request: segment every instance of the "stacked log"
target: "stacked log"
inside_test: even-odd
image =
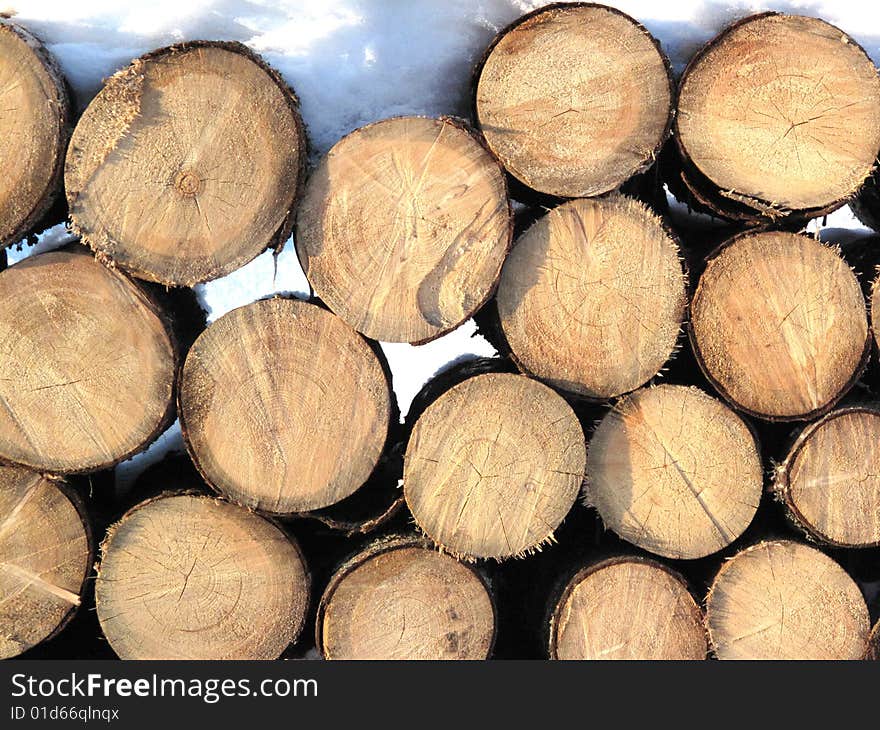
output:
[[[849,201],[872,171],[880,146],[880,77],[860,47],[821,19],[763,13],[730,26],[692,60],[675,95],[660,45],[636,20],[603,5],[553,4],[522,17],[493,40],[475,71],[472,119],[406,116],[372,122],[339,140],[305,178],[306,142],[294,91],[257,54],[235,42],[193,41],[147,53],[108,79],[65,143],[70,111],[58,67],[27,32],[0,25],[0,164],[0,247],[36,231],[59,192],[62,160],[71,228],[81,240],[58,250],[29,255],[0,274],[0,656],[115,656],[125,659],[486,659],[494,656],[592,659],[877,658],[880,648],[869,584],[880,576],[880,416],[875,314],[880,308],[871,245],[839,247],[801,232],[799,224]],[[277,250],[295,229],[296,252],[314,296],[273,295],[207,319],[193,285],[234,272],[270,246]],[[445,363],[413,399],[402,421],[386,355],[438,339],[473,317],[499,356]],[[148,447],[177,417],[182,448],[122,487],[111,469]],[[671,190],[701,210],[744,226],[700,230],[684,212],[669,220],[657,195],[657,156],[672,131],[662,164]],[[870,218],[871,184],[855,205]],[[93,571],[93,534],[104,539]]]

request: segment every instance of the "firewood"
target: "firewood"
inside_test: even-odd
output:
[[[474,376],[451,388],[426,409],[415,423],[406,452],[404,466],[404,494],[417,525],[441,548],[464,559],[491,558],[498,560],[526,554],[552,540],[554,532],[573,505],[583,480],[586,454],[583,431],[569,404],[548,387],[518,374],[494,373]]]
[[[641,203],[627,197],[616,196],[595,200],[575,200],[559,206],[533,224],[518,240],[504,266],[496,298],[501,327],[516,363],[525,371],[555,386],[592,399],[604,400],[638,388],[659,371],[675,348],[686,304],[686,283],[676,240],[667,227]]]
[[[450,118],[399,117],[362,127],[336,143],[311,176],[298,214],[296,242],[299,259],[317,296],[355,329],[377,340],[416,343],[431,340],[458,326],[487,300],[495,286],[512,237],[512,223],[504,176],[499,164],[462,123]]]
[[[514,178],[533,191],[561,197],[590,197],[613,190],[653,163],[670,130],[672,110],[672,84],[668,62],[657,41],[638,22],[618,10],[600,5],[581,3],[559,3],[544,7],[524,16],[497,35],[477,69],[474,98],[475,116],[488,144]]]
[[[71,249],[40,254],[23,260],[0,274],[0,347],[4,354],[0,362],[0,398],[5,406],[0,412],[0,457],[41,470],[62,473],[95,471],[112,465],[141,450],[167,426],[172,415],[176,360],[175,348],[162,314],[146,294],[126,277],[101,265],[83,250]]]
[[[880,620],[877,621],[869,637],[868,647],[865,658],[868,660],[880,661]]]
[[[197,41],[151,51],[111,77],[84,113],[73,134],[65,165],[65,185],[73,225],[95,252],[138,277],[168,285],[190,285],[225,275],[245,264],[271,245],[281,245],[289,235],[293,208],[300,187],[306,153],[304,133],[296,97],[280,76],[244,45],[238,43]]]
[[[600,423],[589,443],[585,500],[599,511],[605,525],[624,539],[648,551],[670,558],[699,558],[721,550],[742,534],[756,513],[763,487],[762,465],[756,439],[747,425],[728,407],[697,388],[663,384],[652,388],[645,388],[621,399]]]
[[[833,411],[801,432],[784,461],[777,470],[775,486],[776,492],[787,508],[793,521],[814,538],[833,545],[847,547],[864,547],[880,545],[880,410],[873,406],[847,406]]]
[[[838,252],[808,236],[782,232],[748,232],[730,239],[709,259],[692,300],[690,334],[695,354],[707,378],[730,403],[748,413],[770,420],[805,420],[825,414],[854,384],[864,368],[870,349],[869,332],[864,299],[857,279]]]
[[[301,631],[309,599],[309,573],[297,543],[273,523],[241,507],[203,495],[169,494],[143,502],[130,511],[111,529],[101,547],[102,556],[96,583],[97,611],[104,634],[120,659],[276,659]]]
[[[703,623],[703,614],[681,576],[657,561],[637,557],[616,557],[603,560],[579,571],[566,586],[552,614],[551,621],[549,654],[551,659],[572,660],[703,660],[707,654],[707,639]]]
[[[743,550],[723,565],[712,584],[706,603],[710,645],[719,659],[859,659],[865,654],[870,627],[868,610],[858,586],[836,562],[817,549],[792,541],[780,540],[759,543]]]
[[[56,635],[66,626],[80,606],[85,581],[92,565],[93,551],[91,529],[80,500],[60,482],[18,466],[0,465],[0,659],[15,656]]]
[[[870,174],[880,149],[880,75],[865,51],[839,29],[817,18],[765,13],[736,22],[715,38],[691,61],[681,80],[674,136],[683,160],[683,178],[697,198],[720,215],[740,220],[781,218],[791,214],[808,219],[836,209],[853,196]]]
[[[0,247],[18,242],[29,234],[47,226],[51,222],[44,220],[60,192],[65,151],[70,133],[70,101],[65,81],[56,62],[39,40],[23,28],[0,20],[0,170],[4,171],[0,179]]]
[[[208,483],[223,495],[250,508],[277,514],[297,513],[333,505],[352,494],[368,479],[380,460],[389,430],[393,399],[383,365],[368,343],[340,319],[319,306],[294,299],[272,298],[238,308],[218,319],[199,336],[187,356],[182,372],[179,402],[181,425],[191,456]]]
[[[377,541],[342,566],[331,580],[321,600],[316,627],[316,641],[325,659],[436,660],[459,659],[487,659],[491,653],[495,634],[495,611],[490,593],[482,577],[472,568],[432,549],[422,540],[397,536]]]

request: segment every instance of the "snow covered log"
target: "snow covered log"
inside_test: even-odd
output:
[[[384,362],[367,341],[327,309],[299,300],[273,297],[233,310],[209,326],[194,343],[182,369],[179,403],[181,426],[190,454],[207,482],[229,499],[260,511],[276,514],[292,514],[325,508],[350,496],[367,481],[381,460],[396,411]]]
[[[583,431],[575,413],[562,397],[546,386],[523,376],[504,373],[488,373],[471,377],[452,387],[426,408],[416,421],[407,447],[404,465],[404,496],[418,526],[440,547],[464,559],[491,558],[498,560],[524,555],[553,540],[553,533],[572,507],[583,483],[586,454]]]
[[[809,659],[832,660],[861,659],[866,654],[870,629],[868,608],[856,583],[835,561],[817,549],[795,542],[782,540],[758,543],[741,551],[722,566],[711,586],[706,603],[707,619],[711,648],[719,659]]]
[[[485,580],[475,569],[435,550],[423,539],[395,536],[376,541],[341,566],[330,581],[319,604],[316,631],[317,645],[326,659],[429,660],[480,660],[490,657],[496,632],[495,608]]]
[[[579,571],[567,584],[552,611],[550,630],[549,655],[552,660],[704,660],[707,654],[707,638],[703,623],[703,614],[680,575],[658,562],[640,557],[612,557],[597,562]]]
[[[505,178],[499,164],[462,122],[449,118],[399,117],[381,121],[356,130],[335,145],[309,178],[297,221],[296,244],[300,262],[317,296],[354,328],[372,338],[383,341],[421,343],[436,338],[458,326],[484,304],[494,289],[512,237],[512,222]]]
[[[743,19],[724,30],[693,58],[684,73],[680,84],[674,136],[681,159],[670,188],[687,191],[684,200],[723,218],[749,222],[780,219],[791,216],[804,220],[835,210],[854,196],[871,172],[880,151],[880,75],[863,49],[841,30],[817,18],[765,13]]]
[[[230,273],[269,247],[283,244],[290,234],[294,207],[300,191],[306,157],[306,141],[296,96],[279,75],[242,43],[195,41],[152,51],[111,77],[83,114],[74,131],[65,166],[66,191],[74,229],[97,254],[140,278],[168,285],[191,285]]]
[[[67,473],[94,471],[114,465],[141,450],[165,429],[171,421],[177,361],[176,348],[163,313],[141,288],[119,272],[106,268],[80,247],[34,255],[0,273],[0,347],[5,355],[0,360],[0,398],[5,406],[0,412],[0,457],[46,472]]]
[[[301,633],[309,601],[309,572],[298,544],[275,524],[245,509],[201,494],[167,494],[138,504],[111,527],[101,547],[101,561],[96,582],[96,607],[103,632],[116,654],[123,659],[275,659]]]
[[[866,365],[870,349],[870,335],[864,297],[856,277],[837,251],[809,236],[783,232],[747,232],[730,238],[709,258],[692,299],[690,333],[694,353],[706,377],[727,400],[741,410],[767,420],[807,420],[823,415],[854,385]]]
[[[601,421],[588,445],[586,502],[597,509],[605,525],[625,540],[653,553],[673,559],[696,559],[720,551],[739,537],[749,525],[757,510],[763,487],[762,465],[756,438],[746,423],[724,404],[695,387],[664,385],[642,389],[621,399]]]
[[[91,529],[81,501],[59,481],[21,467],[0,464],[0,607],[0,659],[15,656],[58,634],[73,617],[80,605],[85,582],[92,566],[94,548]]]
[[[617,195],[596,200],[575,200],[560,205],[538,220],[519,237],[503,268],[496,299],[501,332],[515,362],[524,371],[556,387],[590,399],[605,400],[636,389],[659,372],[676,347],[686,305],[686,281],[675,236],[664,222],[636,200]]]
[[[475,74],[474,103],[476,120],[489,146],[513,178],[529,191],[560,197],[587,197],[609,192],[652,165],[670,130],[672,114],[672,83],[669,64],[658,43],[638,22],[614,8],[586,3],[556,3],[527,14],[499,33],[490,45]]]
[[[0,19],[0,171],[0,247],[13,244],[63,219],[66,211],[55,209],[61,191],[65,151],[70,134],[71,106],[66,83],[56,62],[42,44],[30,32],[19,26]]]
[[[817,540],[840,547],[867,547],[880,545],[880,431],[880,410],[874,405],[857,405],[838,409],[803,429],[776,472],[775,491],[787,509],[793,522]]]

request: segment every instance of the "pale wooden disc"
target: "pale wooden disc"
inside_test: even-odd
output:
[[[180,395],[180,419],[193,459],[210,484],[236,502],[267,512],[290,513],[327,507],[350,495],[366,481],[380,459],[390,424],[391,400],[389,382],[377,357],[363,338],[332,313],[310,303],[276,297],[238,308],[218,319],[201,334],[189,352],[182,373]]]
[[[55,634],[66,622],[79,605],[83,585],[91,566],[92,554],[90,534],[83,515],[63,490],[39,474],[20,467],[0,465],[0,659],[16,656]]]
[[[126,277],[101,265],[84,251],[65,250],[29,257],[0,274],[0,389],[0,457],[39,469],[61,473],[96,470],[111,465],[140,450],[162,430],[172,407],[176,364],[175,350],[164,322],[152,302]]]
[[[154,51],[111,77],[83,114],[72,137],[65,170],[65,181],[72,222],[92,248],[138,277],[171,285],[193,285],[234,271],[276,242],[276,234],[285,228],[297,194],[305,151],[302,127],[291,90],[258,57],[241,44],[196,42]]]
[[[668,131],[671,102],[671,82],[666,63],[654,38],[632,18],[612,8],[599,5],[556,5],[526,16],[503,33],[490,50],[479,74],[476,91],[476,116],[488,144],[513,176],[538,192],[565,197],[589,197],[613,190],[652,163]]]
[[[878,620],[871,632],[868,643],[868,648],[865,657],[867,660],[880,661],[880,620]]]
[[[694,387],[664,385],[640,390],[620,400],[598,425],[588,448],[586,501],[597,509],[606,526],[628,541],[654,553],[671,558],[699,558],[721,550],[742,534],[756,513],[763,487],[762,465],[755,438],[744,422],[721,402]]]
[[[762,232],[738,235],[708,262],[694,295],[691,307],[692,338],[696,355],[710,380],[724,396],[744,410],[760,417],[775,419],[806,418],[831,406],[851,385],[863,362],[869,333],[864,298],[855,275],[837,251],[808,236],[782,232]]]
[[[858,586],[836,562],[816,549],[792,541],[776,541],[757,544],[742,551],[724,565],[717,575],[707,598],[707,621],[712,648],[720,659],[818,659],[827,660],[860,659],[865,653],[870,626],[867,607]]]
[[[513,354],[523,369],[559,387],[593,399],[607,399],[638,388],[659,371],[674,349],[686,305],[686,283],[676,243],[660,220],[638,201],[620,195],[596,200],[573,200],[550,211],[522,234],[504,265],[496,297],[501,324]]]
[[[776,485],[797,522],[817,538],[841,546],[862,547],[880,544],[880,411],[863,407],[836,410],[809,427],[800,435],[779,472]]]
[[[317,635],[320,648],[326,659],[424,660],[487,659],[491,651],[495,633],[495,614],[491,598],[483,581],[473,570],[449,556],[408,540],[386,540],[358,555],[335,575],[322,598]]]
[[[880,77],[868,55],[843,32],[818,18],[765,14],[736,24],[721,34],[690,65],[681,82],[677,118],[677,138],[687,157],[718,187],[791,209],[825,208],[852,196],[869,174],[880,150]]]
[[[586,452],[582,428],[570,406],[550,388],[523,376],[494,373],[475,376],[454,387],[429,406],[417,420],[406,451],[404,470],[404,495],[417,524],[438,545],[456,555],[468,558],[505,558],[522,555],[551,539],[553,534],[574,503],[583,480]]]
[[[24,30],[0,21],[0,171],[0,245],[11,244],[23,237],[49,207],[60,183],[64,154],[68,136],[68,102],[63,80],[54,62],[40,43]]]
[[[487,300],[497,281],[513,230],[503,173],[497,162],[461,124],[448,118],[399,117],[360,128],[336,144],[311,175],[298,213],[296,243],[299,257],[314,291],[329,307],[359,331],[380,341],[420,342],[437,337],[462,323]]]
[[[651,560],[621,557],[608,559],[580,571],[568,584],[553,614],[551,625],[550,658],[564,660],[704,660],[707,654],[707,642],[702,613],[681,577],[664,566]]]
[[[299,547],[274,524],[240,507],[202,495],[163,496],[135,507],[111,528],[102,547],[102,559],[96,583],[97,612],[104,634],[120,659],[276,659],[300,632],[308,605],[309,575]]]

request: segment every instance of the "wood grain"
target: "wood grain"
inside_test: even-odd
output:
[[[826,660],[859,659],[865,654],[870,627],[867,607],[858,586],[836,562],[816,549],[792,541],[774,541],[760,543],[745,549],[724,564],[713,582],[707,600],[707,624],[714,653],[721,659],[817,659]]]
[[[461,123],[448,118],[399,117],[360,128],[337,143],[311,174],[298,215],[296,241],[299,258],[316,294],[337,314],[359,331],[377,340],[416,343],[433,339],[459,325],[485,302],[494,288],[511,241],[512,223],[503,171],[493,157]]]
[[[96,584],[97,611],[103,632],[116,654],[122,659],[275,659],[300,634],[309,599],[309,574],[298,545],[272,523],[243,508],[201,495],[164,495],[136,506],[111,528],[101,548],[102,556]]]
[[[500,559],[524,555],[552,539],[553,533],[573,505],[583,480],[586,451],[582,429],[571,407],[549,387],[519,375],[494,373],[475,376],[451,388],[424,411],[414,426],[406,452],[404,468],[404,495],[417,524],[437,544],[458,557]]]
[[[315,305],[293,299],[273,298],[238,308],[218,319],[201,334],[190,350],[182,371],[179,409],[182,427],[191,456],[208,482],[232,500],[261,511],[286,514],[331,506],[353,493],[367,480],[380,459],[390,426],[391,402],[390,386],[379,359],[364,339],[335,315]]]
[[[258,56],[239,43],[194,42],[153,51],[111,77],[83,114],[73,134],[66,162],[65,184],[73,227],[96,252],[137,277],[169,285],[190,285],[225,275],[245,264],[269,246],[282,243],[289,236],[291,212],[299,190],[306,151],[304,134],[294,94]]]
[[[550,659],[566,660],[704,660],[707,654],[707,639],[703,623],[703,615],[681,576],[659,563],[648,559],[632,557],[617,557],[603,560],[578,572],[567,585],[551,617]]]
[[[517,241],[503,268],[496,299],[502,330],[520,368],[560,388],[594,399],[604,400],[638,388],[657,373],[673,352],[686,306],[686,282],[676,241],[661,220],[636,200],[617,195],[595,200],[576,200],[559,205],[533,224]]]
[[[92,471],[112,465],[141,450],[167,426],[172,411],[176,364],[176,351],[162,315],[141,289],[121,274],[104,267],[83,250],[72,249],[31,256],[0,274],[0,378],[0,457],[38,469],[58,473]]]
[[[618,10],[597,4],[553,4],[523,17],[500,34],[491,45],[478,73],[475,97],[476,117],[488,144],[511,175],[535,191],[562,197],[588,197],[614,190],[632,176],[650,166],[670,130],[672,84],[666,60],[657,43],[642,25]]]
[[[697,559],[723,549],[745,531],[757,511],[763,484],[762,466],[756,440],[746,424],[722,403],[695,387],[663,385],[642,389],[620,400],[599,424],[589,444],[585,500],[597,509],[605,525],[624,539],[651,552],[670,558]]]
[[[340,568],[331,580],[321,601],[316,632],[318,645],[326,659],[420,660],[486,659],[490,655],[495,636],[495,613],[491,597],[483,580],[473,569],[431,548],[423,541],[410,538],[385,538],[370,546]]]

